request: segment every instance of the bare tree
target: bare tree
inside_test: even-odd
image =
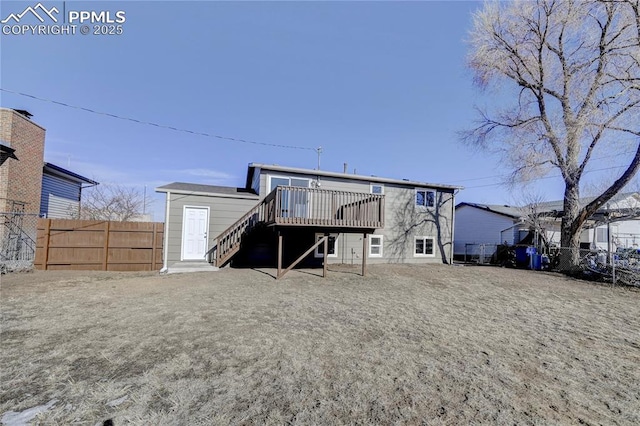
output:
[[[575,265],[579,259],[579,237],[582,226],[588,218],[624,187],[640,169],[640,26],[640,0],[538,0],[534,1],[488,2],[475,16],[470,36],[471,50],[469,62],[479,86],[486,87],[492,83],[506,83],[505,88],[511,90],[513,102],[502,110],[481,110],[481,120],[476,128],[463,135],[467,142],[500,151],[513,171],[511,178],[516,181],[547,174],[558,169],[564,181],[564,204],[561,228],[561,246],[571,247],[569,261]],[[618,175],[587,205],[580,205],[580,188],[586,168],[597,155],[625,148],[629,154],[623,172]]]
[[[80,219],[97,220],[126,221],[130,221],[139,216],[146,210],[145,199],[142,193],[137,189],[116,184],[102,184],[92,188],[82,195],[81,207],[79,217]]]
[[[541,194],[534,192],[524,192],[520,198],[518,205],[521,205],[518,209],[523,223],[528,227],[529,231],[533,231],[544,247],[549,247],[554,236],[556,219],[557,218],[544,208],[545,199]]]

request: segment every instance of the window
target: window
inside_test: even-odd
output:
[[[596,231],[596,242],[599,243],[607,243],[608,241],[607,228],[597,228]]]
[[[434,242],[434,237],[428,237],[420,236],[415,238],[415,245],[414,256],[419,257],[421,256],[426,257],[435,257]]]
[[[309,217],[310,212],[309,205],[310,200],[307,192],[298,190],[286,189],[282,189],[280,197],[279,213],[280,217],[295,217],[304,218]],[[308,188],[310,183],[309,179],[285,177],[281,176],[274,176],[268,175],[269,187],[269,192],[273,191],[276,187],[281,186]]]
[[[373,184],[373,182],[370,186],[370,192],[373,194],[380,194],[380,195],[384,194],[384,186],[381,184]]]
[[[337,257],[337,241],[338,243],[337,235],[329,235],[328,242],[328,257]],[[322,244],[315,248],[314,257],[319,258],[323,258],[324,254],[324,248]],[[315,233],[315,241],[317,242],[323,238],[325,234],[319,233]]]
[[[273,191],[277,186],[282,186],[305,187],[309,187],[310,179],[296,178],[285,177],[273,176],[269,175],[269,191]]]
[[[419,189],[421,190],[416,190],[416,206],[421,206],[431,208],[435,207],[435,191],[427,190],[423,190]]]
[[[597,228],[596,231],[596,242],[599,243],[608,243],[608,234],[606,226],[601,228]],[[618,233],[617,230],[618,232],[617,226],[610,226],[611,236],[613,238],[615,238]]]
[[[371,235],[369,239],[369,257],[383,257],[383,235]]]

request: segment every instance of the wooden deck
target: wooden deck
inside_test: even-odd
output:
[[[366,233],[384,227],[384,195],[365,193],[285,186],[278,186],[259,203],[218,236],[215,246],[210,252],[216,260],[216,265],[220,266],[229,261],[238,250],[243,236],[259,223],[271,226],[284,226],[315,227],[337,231],[362,232]]]

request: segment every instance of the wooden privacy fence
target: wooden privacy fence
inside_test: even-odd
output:
[[[162,253],[164,224],[159,222],[121,222],[88,220],[38,219],[35,263],[36,270],[92,270],[115,271],[148,271],[159,270],[162,266]]]

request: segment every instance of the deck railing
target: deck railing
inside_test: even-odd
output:
[[[376,194],[310,188],[279,186],[265,198],[264,220],[268,223],[279,225],[300,225],[351,228],[367,228],[372,229],[384,227],[384,195]]]

